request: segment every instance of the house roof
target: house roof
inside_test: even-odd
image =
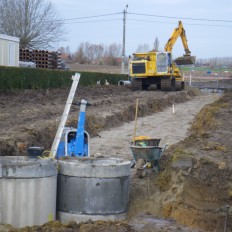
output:
[[[0,39],[11,41],[18,42],[20,42],[20,38],[6,35],[2,34],[0,34]]]
[[[60,56],[61,59],[68,59],[69,55],[70,54],[62,53]]]

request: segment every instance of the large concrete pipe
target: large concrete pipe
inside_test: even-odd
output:
[[[71,159],[69,159],[58,161],[59,165],[58,183],[57,192],[57,211],[58,218],[64,223],[71,221],[77,221],[77,222],[89,220],[116,220],[125,219],[129,200],[130,180],[130,162],[112,158],[87,158],[79,159],[75,158]]]
[[[0,224],[10,224],[17,228],[36,225],[41,225],[51,220],[55,220],[56,212],[56,199],[57,177],[57,173],[56,162],[51,159],[47,159],[13,156],[2,156],[0,159]]]

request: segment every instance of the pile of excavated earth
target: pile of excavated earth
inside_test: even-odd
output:
[[[231,119],[232,107],[232,93],[203,95],[198,91],[191,89],[179,92],[141,91],[135,92],[125,86],[98,86],[92,87],[78,88],[74,102],[78,103],[82,98],[86,100],[92,105],[87,108],[86,130],[91,134],[91,155],[98,153],[106,157],[118,157],[128,160],[132,160],[129,142],[133,135],[136,98],[139,102],[137,134],[161,138],[161,145],[169,143],[168,149],[163,153],[160,162],[161,170],[157,173],[148,169],[145,178],[137,178],[136,170],[132,168],[130,200],[127,220],[114,222],[108,221],[89,221],[79,224],[72,222],[67,225],[56,222],[49,222],[42,226],[27,227],[18,230],[8,226],[0,225],[0,231],[56,231],[103,232],[110,231],[114,232],[151,231],[232,231],[232,143],[231,139],[232,123]],[[46,150],[50,150],[70,89],[59,89],[57,90],[41,90],[9,91],[0,93],[0,124],[1,128],[0,143],[0,155],[26,155],[27,146],[43,146]],[[67,125],[76,127],[80,107],[73,105],[70,114]]]

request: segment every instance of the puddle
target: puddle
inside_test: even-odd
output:
[[[224,92],[224,90],[212,88],[204,88],[200,90],[204,93],[220,93],[220,94]]]
[[[159,232],[164,231],[176,231],[191,232],[197,232],[198,230],[191,229],[180,225],[175,222],[175,221],[170,219],[156,218],[151,215],[143,215],[141,214],[131,220],[129,224],[137,231],[155,231]]]

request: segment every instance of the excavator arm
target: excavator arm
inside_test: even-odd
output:
[[[188,45],[185,31],[183,27],[183,25],[181,21],[179,21],[178,26],[179,27],[175,28],[171,36],[165,46],[165,49],[163,49],[167,52],[172,52],[172,50],[178,38],[181,37],[182,42],[185,52],[184,56],[180,57],[175,60],[178,65],[182,65],[193,64],[195,63],[195,57],[190,55],[192,54],[191,53],[188,47]]]

